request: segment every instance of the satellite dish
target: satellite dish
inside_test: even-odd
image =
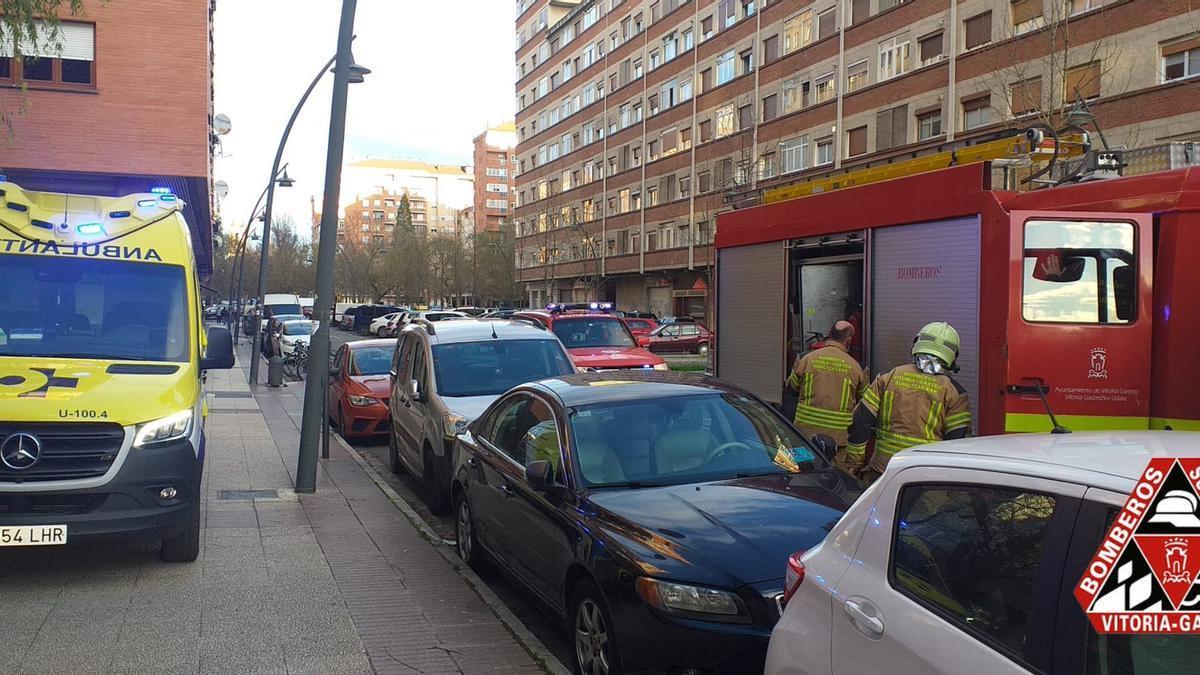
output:
[[[223,180],[218,180],[214,185],[214,190],[218,200],[224,199],[227,195],[229,190],[229,186],[227,182]]]
[[[213,126],[213,131],[218,135],[227,135],[231,130],[231,120],[226,114],[219,114],[214,117]]]

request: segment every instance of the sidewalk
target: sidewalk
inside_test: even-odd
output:
[[[542,669],[471,585],[398,509],[343,446],[333,443],[330,459],[319,462],[317,494],[297,496],[292,490],[298,444],[297,388],[250,390],[246,382],[247,347],[238,349],[242,368],[208,374],[209,408],[202,551],[197,563],[172,565],[159,562],[155,545],[140,546],[118,543],[62,549],[27,549],[0,553],[0,616],[8,646],[0,672],[470,673],[541,673]]]

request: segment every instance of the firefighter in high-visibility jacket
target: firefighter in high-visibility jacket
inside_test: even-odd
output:
[[[960,342],[958,332],[945,321],[926,324],[918,333],[911,351],[913,361],[878,376],[867,389],[854,413],[847,445],[850,466],[868,485],[882,473],[892,456],[901,450],[921,444],[966,437],[970,434],[972,422],[967,393],[950,375],[958,355]],[[876,440],[870,465],[866,466],[866,445],[873,433]]]
[[[837,321],[829,332],[824,346],[814,350],[797,359],[788,380],[788,386],[799,394],[794,421],[795,425],[808,437],[818,434],[826,434],[834,440],[838,448],[834,458],[834,465],[847,471],[851,468],[846,454],[847,434],[855,408],[870,381],[869,375],[847,351],[855,335],[855,327],[847,321]]]

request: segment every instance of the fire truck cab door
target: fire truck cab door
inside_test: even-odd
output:
[[[1152,325],[1152,292],[1153,219],[1149,214],[1014,211],[1010,215],[1010,274],[1006,349],[1005,432],[1049,432],[1053,427],[1045,405],[1056,415],[1059,424],[1073,431],[1104,429],[1144,429],[1148,427]]]

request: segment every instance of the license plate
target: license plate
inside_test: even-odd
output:
[[[67,525],[49,525],[47,526],[22,526],[0,527],[0,546],[40,546],[65,545],[67,541]]]

